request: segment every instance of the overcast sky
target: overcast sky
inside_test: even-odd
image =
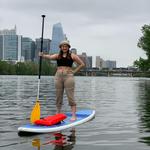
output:
[[[138,59],[140,57],[145,57],[144,51],[138,48],[137,45],[138,40],[142,34],[141,33],[141,27],[145,24],[150,24],[150,0],[0,0],[0,30],[5,29],[12,29],[16,24],[17,28],[17,34],[32,38],[33,40],[41,36],[41,15],[44,14],[46,15],[45,22],[45,29],[44,38],[52,38],[52,26],[56,23],[61,22],[63,29],[71,43],[72,47],[77,48],[79,54],[85,51],[89,56],[93,56],[94,60],[95,61],[95,56],[99,56],[105,60],[117,60],[117,67],[124,67],[131,66],[134,60]],[[93,64],[95,67],[95,62]]]

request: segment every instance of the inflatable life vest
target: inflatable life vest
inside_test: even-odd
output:
[[[59,123],[68,117],[64,114],[60,113],[61,114],[58,114],[51,116],[46,117],[42,119],[37,120],[33,123],[35,124],[38,125],[42,125],[45,126],[43,125],[48,126],[54,125]]]

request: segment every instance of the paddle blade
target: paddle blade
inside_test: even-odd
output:
[[[34,105],[33,109],[31,113],[30,120],[31,123],[33,124],[35,121],[40,119],[40,104],[38,100],[37,100],[35,105]]]

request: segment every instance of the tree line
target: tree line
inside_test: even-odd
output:
[[[150,70],[150,25],[143,25],[141,31],[142,31],[142,35],[139,39],[137,45],[137,46],[143,50],[144,50],[146,57],[147,58],[144,58],[140,57],[139,59],[134,61],[134,66],[138,67],[141,71],[145,72],[149,72]]]
[[[0,60],[0,74],[3,75],[37,75],[38,73],[38,63],[32,62],[18,62],[15,64],[5,61]],[[139,39],[137,45],[140,48],[145,52],[146,58],[144,58],[140,57],[139,59],[134,61],[133,65],[141,70],[141,71],[146,72],[150,72],[150,25],[143,25],[141,29],[142,35]],[[44,75],[54,75],[54,74],[56,70],[56,66],[51,63],[51,62],[47,60],[43,60],[42,65],[42,70],[41,74]]]
[[[32,62],[18,62],[14,64],[15,63],[0,60],[0,75],[38,75],[39,66],[38,63]],[[52,64],[51,62],[47,60],[43,60],[42,63],[42,69],[41,74],[44,75],[54,75],[56,70],[56,65]]]

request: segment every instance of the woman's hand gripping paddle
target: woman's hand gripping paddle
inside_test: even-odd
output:
[[[38,81],[38,91],[36,101],[36,103],[33,108],[31,114],[30,118],[30,122],[33,124],[35,121],[40,119],[40,110],[39,95],[40,81],[41,72],[42,58],[40,55],[39,62],[39,71],[38,78],[39,76]],[[42,52],[43,48],[43,40],[44,26],[44,21],[45,15],[42,15],[42,31],[41,44],[41,48],[40,52]]]

